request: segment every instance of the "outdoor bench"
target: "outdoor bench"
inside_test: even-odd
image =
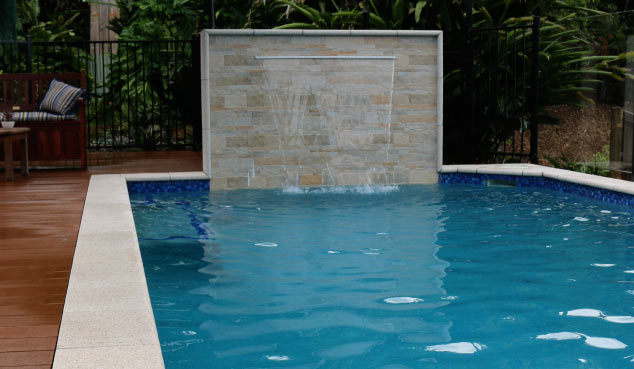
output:
[[[26,127],[31,129],[28,135],[28,152],[29,160],[40,163],[45,163],[45,166],[67,166],[67,163],[79,161],[81,169],[86,169],[87,165],[86,124],[85,101],[82,97],[78,98],[76,105],[70,113],[58,115],[45,111],[39,111],[40,105],[53,79],[85,90],[86,84],[85,70],[78,73],[12,73],[0,74],[0,112],[12,112],[16,127]]]

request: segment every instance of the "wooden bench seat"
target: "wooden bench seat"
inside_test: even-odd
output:
[[[17,121],[15,127],[27,127],[31,129],[28,137],[29,145],[29,161],[53,163],[53,166],[63,166],[70,161],[79,160],[81,169],[87,169],[86,121],[85,104],[84,99],[80,99],[78,103],[77,120],[45,121]],[[19,111],[23,112],[32,111],[37,111],[51,81],[55,79],[76,87],[86,88],[85,71],[79,73],[14,73],[0,74],[0,111]]]

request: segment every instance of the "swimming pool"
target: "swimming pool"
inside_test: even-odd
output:
[[[372,188],[343,188],[292,193],[271,190],[218,192],[154,193],[130,194],[149,290],[166,368],[252,368],[256,367],[333,368],[620,368],[634,366],[633,304],[634,300],[634,218],[626,208],[552,191],[527,188],[460,185],[433,185]]]

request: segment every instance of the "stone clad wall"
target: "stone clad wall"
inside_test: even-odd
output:
[[[276,188],[292,186],[437,183],[437,170],[441,161],[442,121],[442,86],[441,33],[420,31],[330,31],[214,30],[203,32],[201,39],[202,70],[204,171],[211,177],[211,189],[256,188]],[[321,59],[262,59],[271,56],[319,56]],[[328,59],[327,56],[356,57],[348,59]],[[375,59],[359,59],[355,56],[384,57]]]

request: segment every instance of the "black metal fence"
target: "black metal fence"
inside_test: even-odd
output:
[[[175,41],[101,41],[33,42],[28,37],[26,41],[0,41],[0,71],[4,73],[33,72],[62,72],[86,70],[88,97],[87,104],[88,148],[94,150],[134,150],[199,149],[201,142],[200,119],[200,56],[198,40]]]
[[[537,163],[538,159],[539,57],[539,40],[540,18],[534,16],[532,24],[483,28],[473,28],[469,19],[466,51],[466,97],[466,105],[469,112],[467,125],[473,138],[473,155],[476,162],[525,161]]]

